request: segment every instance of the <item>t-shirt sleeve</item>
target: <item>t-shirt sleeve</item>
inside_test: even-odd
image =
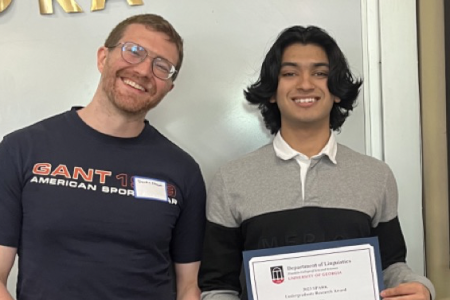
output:
[[[19,247],[22,217],[21,193],[23,182],[23,177],[21,173],[22,168],[19,153],[19,149],[10,144],[6,137],[0,144],[0,227],[0,245],[12,247]]]
[[[198,167],[197,170],[192,173],[185,188],[184,204],[183,204],[181,213],[174,229],[171,247],[171,253],[173,261],[177,263],[187,263],[201,260],[202,247],[204,235],[206,218],[205,213],[206,194],[204,181],[200,170]]]

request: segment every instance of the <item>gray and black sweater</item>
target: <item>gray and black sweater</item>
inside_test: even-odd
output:
[[[249,154],[222,167],[215,176],[209,188],[207,204],[207,224],[203,258],[199,276],[199,284],[202,291],[202,299],[226,300],[247,299],[247,292],[243,292],[239,279],[242,263],[242,251],[328,241],[376,236],[379,240],[385,287],[392,287],[404,282],[416,281],[425,285],[434,297],[434,287],[428,279],[412,272],[405,263],[406,246],[397,215],[398,196],[396,182],[392,172],[385,163],[371,157],[360,154],[342,145],[338,144],[335,164],[325,155],[312,159],[305,181],[305,198],[302,197],[302,189],[299,177],[299,165],[294,159],[284,160],[277,157],[271,143]]]

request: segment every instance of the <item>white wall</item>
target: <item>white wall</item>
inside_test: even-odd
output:
[[[363,46],[367,46],[364,53],[366,120],[366,150],[372,155],[388,163],[396,176],[399,193],[399,216],[408,249],[407,261],[411,268],[421,274],[425,273],[423,216],[422,205],[422,150],[420,119],[420,104],[418,70],[417,22],[415,0],[380,0],[376,1],[364,0],[362,4],[363,10],[363,33]]]
[[[201,166],[207,183],[220,165],[268,142],[271,138],[265,129],[257,109],[246,104],[242,90],[256,79],[265,54],[281,30],[293,24],[322,26],[337,40],[355,74],[366,77],[365,88],[353,113],[344,126],[338,140],[358,151],[389,160],[399,181],[400,197],[412,201],[413,211],[403,205],[400,212],[410,250],[409,257],[415,270],[423,272],[423,239],[417,232],[422,232],[420,210],[421,193],[420,172],[416,168],[403,170],[404,166],[417,166],[417,158],[393,151],[399,144],[398,136],[391,132],[389,140],[385,143],[384,136],[391,126],[402,128],[402,124],[390,124],[386,118],[399,119],[395,112],[387,113],[383,101],[393,96],[384,92],[377,76],[381,75],[378,53],[382,43],[374,33],[386,22],[399,30],[412,24],[398,24],[394,16],[384,20],[378,17],[378,0],[281,0],[277,1],[257,0],[175,0],[169,1],[161,0],[145,1],[143,6],[130,7],[125,0],[108,1],[104,11],[89,12],[90,0],[76,1],[86,12],[79,14],[66,14],[55,1],[55,14],[46,16],[39,15],[38,1],[15,1],[0,16],[0,136],[49,116],[68,109],[73,105],[86,105],[91,99],[100,77],[96,68],[96,51],[114,25],[130,15],[149,12],[161,14],[174,25],[185,40],[185,60],[174,89],[159,106],[148,114],[149,121],[197,159]],[[413,153],[421,152],[415,137],[408,137],[407,145],[412,138]],[[399,6],[411,7],[413,0],[397,0]],[[399,97],[395,101],[418,102],[418,96],[406,99]],[[7,286],[13,291],[16,277],[14,272]],[[403,13],[410,17],[415,15],[410,9]],[[415,185],[408,189],[410,177]],[[412,65],[412,70],[403,72],[418,72]],[[413,115],[411,123],[419,120]],[[383,82],[384,89],[390,82]],[[396,69],[394,60],[391,68]]]
[[[0,15],[0,55],[0,83],[2,112],[0,119],[0,135],[64,110],[69,109],[71,105],[84,105],[88,103],[97,85],[99,74],[95,67],[96,51],[114,25],[128,16],[139,13],[150,12],[163,15],[175,26],[185,40],[185,60],[174,89],[156,110],[149,112],[148,118],[157,128],[193,155],[201,163],[207,182],[221,163],[250,151],[267,142],[270,138],[261,122],[257,109],[246,104],[243,95],[243,89],[256,79],[265,53],[283,28],[297,24],[305,25],[314,24],[324,27],[339,41],[354,71],[362,76],[361,25],[359,0],[322,0],[319,4],[313,0],[292,1],[284,0],[277,2],[265,1],[211,0],[173,1],[147,1],[144,6],[129,7],[125,1],[108,1],[105,11],[89,12],[89,0],[77,1],[86,12],[81,14],[67,14],[55,3],[55,14],[48,16],[39,15],[38,3],[14,0],[8,9]],[[340,140],[359,151],[364,152],[364,112],[362,99],[340,136]],[[346,14],[345,19],[335,17]]]
[[[384,0],[380,2],[380,27],[381,41],[380,45],[381,67],[382,106],[384,148],[384,159],[391,167],[397,179],[400,194],[399,215],[408,248],[408,262],[417,272],[424,273],[424,236],[422,202],[422,147],[420,117],[420,100],[419,87],[416,0],[398,0],[394,1]]]

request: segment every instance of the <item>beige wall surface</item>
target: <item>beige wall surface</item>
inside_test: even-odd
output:
[[[447,166],[446,121],[445,49],[444,30],[444,0],[418,0],[420,77],[423,141],[423,169],[425,212],[427,275],[435,285],[437,294],[436,300],[450,300],[449,237],[448,176]]]

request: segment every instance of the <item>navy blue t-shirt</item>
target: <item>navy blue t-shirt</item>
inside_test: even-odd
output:
[[[18,247],[19,263],[19,274],[17,290],[18,300],[72,300],[175,299],[171,270],[172,263],[188,263],[200,260],[205,218],[205,188],[199,166],[190,156],[163,136],[147,122],[141,134],[134,138],[118,138],[102,134],[87,126],[79,117],[76,111],[72,110],[7,135],[0,144],[0,245]]]

